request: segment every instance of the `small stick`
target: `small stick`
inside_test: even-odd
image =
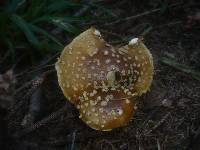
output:
[[[160,25],[155,27],[154,29],[159,29],[167,26],[170,27],[175,25],[182,24],[184,22],[179,20],[178,21],[170,22],[166,24]]]
[[[159,140],[157,138],[156,142],[157,140],[157,146],[158,150],[161,150],[161,148]]]
[[[74,150],[74,147],[76,135],[76,131],[74,131],[72,135],[72,142],[70,150]]]
[[[77,12],[76,12],[74,16],[78,16],[76,17],[81,16],[88,11],[91,6],[90,5],[94,2],[88,1],[90,0],[85,0],[85,2],[89,3],[85,5]]]
[[[61,116],[62,113],[65,112],[67,107],[65,106],[67,105],[64,106],[55,112],[54,112],[47,117],[40,121],[39,121],[36,123],[27,128],[23,129],[23,130],[16,133],[15,136],[18,138],[22,137],[22,136],[27,134],[41,127],[42,126],[46,125],[47,123],[53,119],[57,118],[57,117]]]
[[[109,23],[106,23],[105,26],[108,26],[117,24],[121,22],[124,22],[130,20],[136,19],[140,17],[146,16],[157,12],[161,10],[161,8],[156,8],[158,9],[149,10],[151,11],[146,11],[142,13],[132,16],[126,17],[122,19],[117,20]],[[184,3],[175,3],[177,4],[173,4],[168,7],[175,7],[180,5]]]
[[[110,142],[108,140],[104,139],[98,143],[101,144],[101,148],[103,143],[107,144],[111,146],[112,150],[116,150],[115,146]]]
[[[25,75],[23,74],[28,74],[39,70],[43,69],[47,67],[52,67],[54,64],[47,65],[50,61],[54,59],[60,55],[60,52],[57,53],[46,60],[45,63],[41,64],[36,67],[31,67],[29,72],[29,69],[26,69],[26,70],[15,75],[15,77],[19,77]],[[35,70],[33,69],[36,68]]]
[[[102,30],[103,29],[99,30],[103,33],[113,36],[117,37],[118,38],[123,39],[121,35],[113,32],[112,31]]]
[[[145,134],[147,135],[154,131],[155,130],[162,125],[169,116],[171,113],[169,112],[155,125],[150,131],[149,131],[146,133]]]
[[[44,80],[45,76],[51,73],[55,72],[55,69],[51,69],[53,70],[48,70],[42,73],[42,75],[35,78],[29,81],[28,81],[22,85],[22,86],[15,90],[14,95],[16,95],[21,91],[28,87],[32,84],[33,84],[33,86],[42,84],[42,83]]]
[[[147,118],[146,118],[141,126],[143,128],[144,128],[148,121],[161,109],[158,107],[157,107],[151,111],[148,115]]]

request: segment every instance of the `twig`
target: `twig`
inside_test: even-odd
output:
[[[200,137],[200,126],[195,132],[195,133],[191,139],[190,143],[188,145],[188,149],[194,148],[197,144],[198,145]]]
[[[125,143],[121,145],[120,144],[120,149],[124,150],[125,149],[129,149],[129,143]]]
[[[88,11],[91,6],[91,4],[94,2],[87,0],[84,1],[88,3],[89,4],[85,4],[80,10],[76,12],[74,16],[78,16],[77,17],[82,15]]]
[[[28,87],[32,84],[34,84],[34,85],[38,83],[39,84],[41,84],[43,81],[45,77],[45,76],[55,71],[55,69],[51,70],[49,70],[42,73],[42,75],[33,79],[29,81],[28,81],[22,85],[22,86],[15,90],[14,96],[15,94],[16,96],[19,92]]]
[[[25,106],[25,103],[28,103],[28,99],[37,88],[42,84],[43,80],[43,78],[39,78],[32,80],[26,83],[21,87],[15,91],[14,96],[19,95],[17,96],[22,98],[15,98],[12,104],[9,109],[10,110],[10,115],[12,116],[11,114],[15,114],[17,110],[21,108],[24,104]],[[30,88],[25,92],[27,93],[21,92],[21,91],[26,88]],[[28,86],[33,85],[30,87]]]
[[[106,26],[114,25],[120,23],[120,22],[124,22],[130,20],[136,19],[140,17],[146,16],[157,12],[161,10],[161,8],[156,8],[158,9],[149,10],[151,11],[146,11],[142,13],[132,16],[131,16],[121,19],[108,23],[104,24]],[[174,7],[184,4],[182,2],[180,3],[178,3],[170,5],[169,7]]]
[[[72,135],[72,141],[70,150],[74,150],[74,147],[76,135],[76,131],[74,131]]]
[[[44,119],[34,124],[27,128],[23,129],[23,130],[16,133],[15,135],[18,139],[19,138],[31,132],[32,132],[37,129],[40,128],[40,127],[45,125],[50,121],[60,116],[62,116],[60,115],[64,113],[62,112],[65,112],[67,107],[65,106],[67,105],[64,106],[55,112],[54,112]]]
[[[116,150],[115,146],[110,142],[108,140],[104,139],[100,141],[99,144],[101,144],[101,150],[102,148],[102,144],[105,143],[111,146],[112,150]]]
[[[28,87],[32,84],[38,83],[37,84],[37,85],[41,84],[43,81],[43,77],[39,77],[35,78],[23,84],[22,86],[15,90],[14,95],[17,95],[19,92]],[[34,88],[35,88],[35,87],[34,86]]]
[[[7,51],[3,57],[0,61],[0,64],[2,64],[7,58],[10,54],[10,51]]]
[[[148,121],[160,110],[160,107],[157,107],[151,111],[148,115],[147,118],[146,118],[141,126],[141,128],[144,128]]]
[[[197,80],[199,80],[200,82],[200,72],[196,71],[197,70],[192,69],[192,67],[182,64],[177,63],[176,61],[169,58],[164,57],[161,61],[166,64],[175,68],[186,73],[191,74],[191,76]]]
[[[21,75],[28,74],[26,75],[34,73],[43,69],[49,68],[53,67],[53,70],[56,70],[54,68],[55,64],[49,64],[51,65],[40,66],[42,67],[38,66],[37,68],[30,71],[25,71],[17,75],[16,77],[23,76]]]
[[[29,71],[29,69],[28,69],[15,75],[15,77],[23,76],[25,74],[34,73],[32,72],[39,71],[41,69],[43,69],[47,67],[51,67],[55,65],[54,64],[46,65],[47,64],[52,60],[60,55],[60,52],[57,53],[45,61],[45,63],[41,64],[36,67],[32,67],[30,68],[31,71]],[[37,68],[34,70],[32,70],[33,68]]]
[[[144,134],[147,135],[154,131],[164,123],[166,119],[170,116],[171,113],[169,112],[155,125],[155,126],[146,133]]]
[[[116,37],[121,39],[122,40],[123,40],[122,36],[118,34],[111,31],[103,30],[101,29],[100,31],[103,33]]]
[[[183,21],[179,21],[181,20],[177,21],[176,21],[165,24],[155,27],[154,29],[158,29],[168,26],[168,27],[172,26],[183,23]]]
[[[159,140],[157,138],[157,146],[158,150],[161,150],[161,148]]]

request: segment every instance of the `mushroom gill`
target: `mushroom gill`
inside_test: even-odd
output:
[[[130,41],[129,44],[119,48],[116,48],[104,41],[99,31],[92,27],[79,35],[68,45],[64,49],[56,64],[57,75],[59,84],[64,94],[69,101],[74,104],[79,111],[80,115],[79,117],[89,126],[94,129],[99,130],[107,131],[127,124],[132,117],[135,111],[134,108],[136,97],[146,92],[149,88],[151,84],[153,76],[153,62],[151,54],[141,40],[136,38]]]

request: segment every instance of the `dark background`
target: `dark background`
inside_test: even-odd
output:
[[[73,0],[69,1],[65,0],[31,0],[1,0],[0,3],[0,149],[5,150],[97,150],[199,150],[200,136],[200,2],[196,0],[122,0]],[[125,44],[134,37],[143,36],[145,44],[150,50],[153,56],[155,69],[155,73],[153,83],[150,91],[138,99],[138,109],[133,119],[127,126],[107,132],[95,131],[84,124],[78,117],[78,112],[64,97],[58,85],[54,64],[62,49],[66,45],[77,35],[92,26],[100,30],[104,38],[110,43],[117,46]]]

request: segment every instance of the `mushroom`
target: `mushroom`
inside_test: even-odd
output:
[[[91,28],[82,33],[78,36],[68,45],[63,50],[60,57],[56,63],[55,67],[56,67],[59,85],[61,88],[66,98],[73,104],[74,104],[79,111],[80,115],[79,117],[90,127],[97,130],[108,131],[118,127],[126,125],[132,117],[135,111],[136,98],[146,92],[149,88],[152,82],[153,74],[153,64],[152,55],[143,43],[141,39],[135,38],[130,41],[129,44],[119,48],[116,48],[104,41],[99,31],[92,27]]]

